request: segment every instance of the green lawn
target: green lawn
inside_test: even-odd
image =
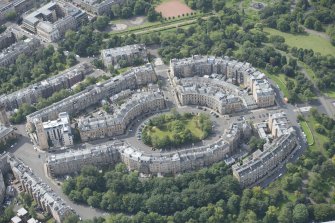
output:
[[[327,55],[329,54],[335,56],[335,47],[327,40],[319,36],[311,34],[301,35],[296,35],[288,33],[286,33],[270,28],[264,28],[265,29],[263,30],[271,35],[279,35],[284,37],[286,42],[290,47],[294,47],[308,49],[312,49],[313,51],[321,53],[323,55]]]
[[[300,61],[298,62],[299,66],[302,66],[306,71],[309,77],[314,81],[318,80],[317,79],[316,75],[315,74],[311,68],[306,64]],[[335,87],[334,89],[322,90],[323,93],[327,96],[333,98],[335,98]]]
[[[316,78],[315,74],[311,68],[306,64],[304,62],[298,61],[298,65],[303,67],[306,71],[309,77],[315,81],[316,81],[317,78]]]
[[[335,88],[331,89],[321,91],[327,96],[335,99]]]
[[[314,143],[314,138],[312,133],[306,121],[301,121],[303,122],[300,122],[302,129],[306,135],[307,140],[308,144],[308,145],[312,146]]]
[[[185,125],[186,129],[190,130],[192,134],[195,138],[199,139],[203,138],[204,132],[200,129],[199,129],[197,125],[198,119],[195,117],[191,118],[193,119],[183,121],[184,125]],[[154,127],[149,130],[150,132],[150,136],[153,137],[157,136],[157,137],[161,139],[166,136],[167,136],[171,139],[173,139],[172,137],[174,133],[173,132],[168,130],[167,125],[166,123],[163,128],[160,129],[156,127]],[[174,122],[173,120],[172,122]]]
[[[327,136],[320,134],[315,131],[315,126],[318,124],[316,120],[310,115],[306,118],[306,122],[307,122],[314,137],[314,143],[311,147],[310,145],[309,148],[310,149],[314,151],[319,151],[325,155],[326,155],[326,152],[324,148],[323,147],[324,143],[328,142],[329,140]],[[307,133],[306,136],[307,138]]]

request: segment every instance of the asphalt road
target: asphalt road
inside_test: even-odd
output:
[[[53,180],[46,176],[44,169],[44,162],[48,154],[44,152],[34,150],[33,145],[30,140],[26,134],[24,125],[15,125],[18,129],[17,132],[23,135],[19,137],[19,140],[15,147],[10,149],[9,152],[11,152],[33,170],[34,174],[39,177],[52,188],[52,190],[56,193],[83,219],[91,219],[94,217],[98,217],[103,215],[103,211],[87,206],[77,204],[68,199],[68,198],[62,191],[60,186]]]

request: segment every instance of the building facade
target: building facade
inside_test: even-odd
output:
[[[143,66],[133,68],[123,74],[105,81],[105,82],[94,85],[96,86],[91,86],[80,92],[51,105],[33,113],[27,116],[27,122],[31,122],[33,123],[36,118],[43,121],[52,120],[57,118],[59,113],[66,112],[70,115],[75,114],[88,107],[96,103],[105,98],[107,98],[124,90],[129,89],[133,90],[143,85],[156,82],[157,81],[157,77],[153,69],[151,63]]]
[[[101,53],[101,57],[104,64],[107,68],[109,65],[116,66],[117,66],[121,60],[125,61],[128,65],[133,65],[134,61],[137,59],[143,60],[143,62],[147,62],[148,61],[147,56],[147,50],[144,44],[135,44],[134,45],[130,45],[108,49],[102,50]]]
[[[177,59],[172,59],[170,62],[170,75],[175,79],[181,79],[189,77],[204,76],[210,76],[214,74],[223,75],[223,79],[227,82],[237,85],[241,85],[249,90],[258,107],[268,107],[275,104],[275,94],[273,89],[263,73],[259,72],[248,63],[241,62],[233,60],[228,57],[198,56],[193,56],[189,58]]]
[[[148,113],[154,113],[160,111],[165,108],[165,100],[163,96],[159,93],[153,92],[147,92],[134,95],[123,104],[118,110],[114,112],[114,115],[107,115],[103,117],[95,118],[85,118],[79,121],[78,127],[82,141],[87,141],[91,140],[119,135],[124,133],[127,127],[132,120],[141,115]]]
[[[15,178],[20,181],[25,192],[29,194],[44,211],[50,213],[57,223],[62,223],[69,214],[73,213],[70,207],[66,205],[66,203],[45,183],[40,179],[34,175],[32,171],[20,161],[12,155],[9,155],[8,160]]]
[[[242,164],[238,163],[232,166],[234,176],[240,183],[242,187],[248,187],[256,185],[278,168],[281,164],[282,165],[287,162],[287,159],[295,148],[296,148],[297,144],[296,131],[289,125],[284,113],[278,113],[271,115],[267,124],[269,126],[258,125],[261,129],[265,128],[269,130],[269,139],[264,146],[263,151],[257,150],[246,159],[244,160]],[[267,136],[261,136],[263,138]]]
[[[119,159],[120,154],[116,148],[123,144],[120,142],[114,142],[104,145],[99,145],[93,148],[82,150],[77,150],[55,155],[49,156],[47,160],[47,170],[50,176],[54,177],[57,176],[76,173],[80,171],[83,166],[88,165],[94,165],[100,167],[108,165],[113,165],[120,161],[120,157]]]
[[[32,33],[36,34],[44,40],[50,42],[54,42],[60,39],[64,35],[67,30],[76,30],[81,24],[87,20],[87,16],[86,13],[74,7],[67,4],[63,5],[59,3],[55,2],[50,2],[33,12],[23,18],[22,27]]]
[[[136,170],[144,174],[156,174],[161,175],[172,174],[176,174],[201,168],[223,160],[234,152],[243,139],[249,139],[251,128],[246,122],[239,122],[230,126],[220,139],[210,144],[193,148],[184,149],[173,152],[165,152],[157,154],[144,152],[126,143],[119,141],[112,141],[107,144],[97,146],[83,150],[72,152],[68,152],[61,154],[56,154],[48,158],[46,163],[48,171],[51,176],[57,176],[65,174],[71,174],[79,171],[84,164],[93,164],[97,163],[99,166],[104,165],[113,165],[119,162],[125,163],[129,170]]]
[[[4,50],[3,49],[8,47],[16,42],[16,38],[13,32],[7,31],[3,32],[5,33],[0,34],[0,50]]]
[[[14,92],[9,94],[0,96],[0,103],[4,104],[7,111],[12,111],[17,108],[24,103],[31,104],[37,103],[40,98],[48,98],[54,93],[63,89],[68,89],[77,83],[81,81],[89,74],[94,70],[91,65],[84,63],[80,64],[75,66],[68,69],[57,75],[44,80],[35,84],[33,84],[28,87]]]
[[[0,24],[5,22],[6,18],[6,16],[10,13],[16,13],[17,17],[18,16],[31,9],[35,6],[36,2],[36,0],[16,0],[12,1],[9,1],[4,3],[0,3]]]
[[[51,145],[48,146],[57,147],[65,146],[65,147],[74,145],[73,144],[73,135],[71,129],[70,120],[69,115],[65,112],[61,112],[63,113],[60,113],[57,120],[48,121],[43,123],[43,127],[45,134],[42,134],[47,137],[47,141],[50,142]],[[43,149],[47,149],[45,148],[40,148]],[[44,138],[43,141],[45,141]]]
[[[28,55],[34,52],[40,45],[40,41],[34,38],[30,38],[20,41],[19,41],[4,49],[0,54],[0,66],[8,66],[11,64],[15,63],[16,60],[20,54],[24,54]]]
[[[73,0],[73,3],[85,10],[94,14],[99,15],[107,15],[111,13],[111,9],[113,5],[123,4],[124,0],[105,0],[101,1],[95,0]]]
[[[4,126],[2,125],[0,125],[0,144],[1,142],[4,146],[5,145],[10,141],[17,138],[17,134],[15,132],[13,128]]]

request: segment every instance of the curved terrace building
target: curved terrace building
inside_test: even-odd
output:
[[[82,141],[87,141],[91,140],[123,134],[127,127],[130,122],[137,117],[143,114],[149,113],[153,113],[161,110],[165,108],[165,102],[164,98],[160,93],[154,92],[145,92],[143,93],[135,94],[123,104],[121,106],[113,115],[108,115],[103,117],[95,118],[85,118],[79,121],[78,127]]]

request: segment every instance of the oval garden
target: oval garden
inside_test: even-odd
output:
[[[173,111],[173,112],[157,116],[149,120],[148,124],[144,128],[142,132],[142,139],[145,144],[151,146],[155,149],[157,148],[159,149],[163,148],[168,150],[173,148],[192,143],[195,143],[204,139],[211,133],[212,127],[212,122],[209,116],[205,114],[201,113],[197,114],[191,113],[180,113]]]

